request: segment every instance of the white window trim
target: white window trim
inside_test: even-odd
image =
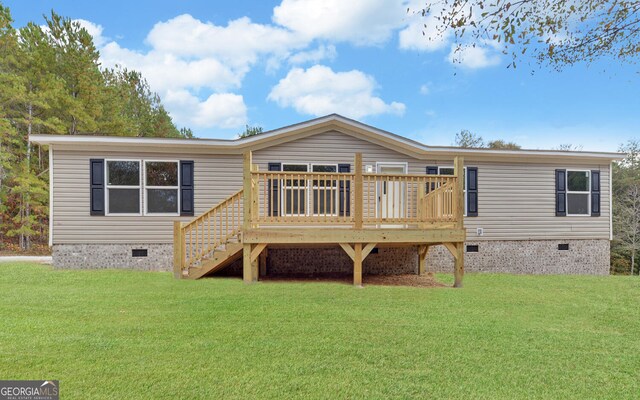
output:
[[[463,178],[464,186],[463,190],[464,206],[464,212],[463,217],[467,217],[468,200],[467,193],[468,180],[467,171],[467,166],[463,167],[464,180]],[[440,169],[442,168],[453,169],[455,170],[455,168],[452,164],[451,166],[447,165],[442,165],[444,166],[437,166],[438,170],[438,175],[440,175]],[[453,176],[455,175],[450,175]]]
[[[334,191],[334,201],[335,213],[327,213],[317,214],[313,213],[313,208],[314,204],[312,204],[315,199],[312,192],[320,186],[313,186],[313,179],[310,179],[309,186],[310,190],[308,196],[309,194],[308,207],[308,215],[321,217],[328,216],[339,216],[339,184],[336,178],[336,185],[337,186],[333,187]],[[335,167],[336,170],[335,173],[338,173],[338,164],[328,163],[323,163],[320,162],[316,163],[310,163],[309,171],[313,173],[313,166],[330,166]],[[325,208],[326,210],[326,203]]]
[[[585,169],[566,168],[565,173],[566,194],[565,199],[565,204],[566,216],[575,217],[580,217],[591,216],[591,170]],[[569,194],[584,194],[588,195],[588,209],[586,214],[570,214],[568,206],[569,198]],[[587,191],[569,191],[568,172],[586,172],[588,185]]]
[[[313,179],[305,179],[307,182],[305,186],[299,186],[307,192],[304,197],[305,205],[305,213],[297,213],[289,214],[285,212],[286,208],[285,192],[285,188],[298,188],[298,186],[287,186],[284,184],[285,180],[283,179],[280,186],[280,211],[282,216],[300,217],[301,216],[316,216],[320,217],[325,216],[335,216],[339,215],[339,188],[337,185],[335,192],[335,197],[336,213],[332,214],[317,214],[313,213],[312,195],[313,189],[317,187],[313,185]],[[313,172],[313,166],[323,165],[322,166],[334,166],[337,174],[339,165],[337,163],[325,162],[311,162],[307,163],[301,162],[281,162],[281,171],[284,172],[285,165],[290,166],[307,166],[307,172]],[[295,174],[295,171],[290,173]]]
[[[143,200],[144,208],[144,216],[180,216],[181,203],[180,194],[180,189],[181,185],[180,178],[180,164],[179,160],[153,159],[144,159],[142,163],[143,165],[143,170],[144,188],[143,192],[144,196]],[[146,164],[149,162],[156,162],[175,163],[177,166],[177,186],[147,186]],[[174,213],[153,213],[148,211],[148,199],[147,190],[151,189],[165,189],[169,190],[173,189],[177,190],[177,211]]]
[[[138,189],[139,193],[139,201],[143,202],[142,181],[142,165],[143,163],[141,159],[105,159],[104,165],[105,201],[105,216],[113,216],[117,217],[120,216],[124,217],[131,216],[141,216],[143,208],[142,204],[139,204],[139,213],[109,213],[109,189]],[[109,185],[108,172],[108,162],[117,162],[119,161],[126,162],[139,162],[139,169],[138,184],[137,186],[119,185]]]

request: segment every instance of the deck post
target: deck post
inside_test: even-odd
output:
[[[454,200],[455,202],[455,227],[459,229],[463,229],[464,225],[464,221],[463,219],[465,206],[464,191],[464,159],[460,156],[456,156],[454,159],[454,174],[456,177],[456,183]]]
[[[356,243],[354,246],[354,286],[362,286],[362,264],[363,260],[362,253],[362,243]]]
[[[246,151],[243,156],[243,217],[242,234],[244,238],[245,233],[251,229],[252,219],[253,192],[252,183],[252,155],[251,151]],[[252,283],[257,281],[257,261],[252,262],[251,257],[252,245],[245,242],[243,238],[243,280],[246,283]]]
[[[460,156],[454,157],[454,173],[457,178],[456,182],[455,201],[455,213],[456,217],[455,228],[460,230],[464,230],[464,213],[465,207],[464,186],[464,159]],[[454,287],[458,288],[462,287],[462,283],[464,274],[464,242],[456,242],[455,247],[454,282]]]
[[[173,266],[174,278],[178,279],[182,278],[182,258],[183,249],[182,242],[183,244],[182,229],[182,225],[181,221],[174,221],[173,244],[173,253],[174,257],[173,262]]]
[[[461,288],[463,286],[464,266],[464,243],[459,242],[455,244],[456,251],[456,255],[454,263],[454,283],[453,287],[457,288]]]
[[[428,245],[422,245],[418,247],[419,267],[418,275],[424,275],[426,272],[426,257],[430,246]]]
[[[356,153],[354,165],[355,169],[355,177],[354,188],[355,192],[354,197],[354,229],[362,229],[363,225],[363,174],[362,153]]]

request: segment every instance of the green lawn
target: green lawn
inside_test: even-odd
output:
[[[468,274],[463,289],[440,288],[432,289],[366,286],[363,290],[339,283],[262,283],[246,286],[238,279],[174,280],[171,274],[124,271],[54,271],[48,266],[0,263],[0,379],[60,379],[62,399],[195,398],[328,398],[640,398],[640,279],[629,277],[530,276]]]

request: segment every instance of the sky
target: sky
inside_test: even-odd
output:
[[[179,127],[190,127],[198,138],[235,138],[247,124],[270,130],[331,113],[337,113],[429,145],[453,145],[455,133],[466,128],[487,140],[500,139],[517,142],[524,148],[543,149],[570,143],[592,151],[616,151],[621,143],[640,136],[640,66],[605,59],[591,65],[576,65],[559,72],[532,67],[506,68],[511,60],[488,44],[463,52],[458,63],[452,60],[452,40],[449,35],[431,42],[422,35],[424,20],[406,11],[419,8],[420,0],[375,0],[187,1],[159,1],[6,0],[2,2],[10,8],[17,28],[31,22],[42,24],[51,11],[79,21],[93,36],[105,67],[120,65],[142,72]]]

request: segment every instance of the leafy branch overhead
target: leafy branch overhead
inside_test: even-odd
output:
[[[423,9],[407,11],[423,15],[425,21],[423,33],[428,40],[439,40],[449,35],[453,36],[458,56],[466,46],[493,46],[512,57],[509,66],[515,68],[517,63],[526,56],[530,57],[540,65],[547,65],[557,70],[579,62],[591,63],[601,58],[612,58],[625,62],[636,63],[640,54],[640,2],[625,0],[442,0],[434,2],[428,2]]]

